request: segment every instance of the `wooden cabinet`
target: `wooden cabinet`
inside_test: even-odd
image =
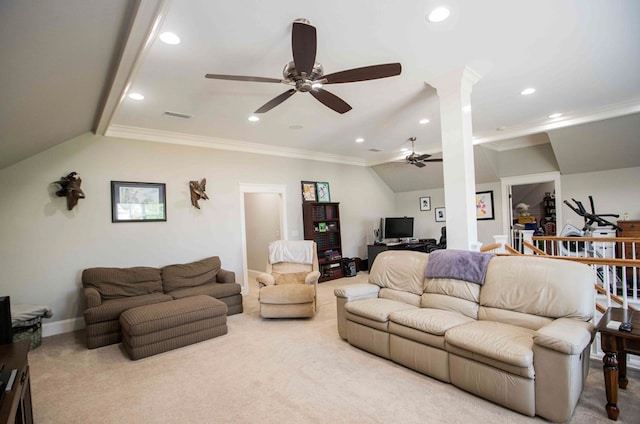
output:
[[[343,277],[342,260],[341,234],[339,210],[339,203],[325,203],[312,202],[303,204],[304,240],[312,240],[316,242],[319,265],[321,276],[319,282],[322,282]]]
[[[33,423],[31,399],[29,367],[27,357],[30,345],[30,339],[25,339],[18,342],[0,345],[0,362],[4,363],[5,369],[12,370],[17,370],[16,376],[11,390],[6,392],[0,406],[0,423],[5,424],[22,423],[29,424]]]

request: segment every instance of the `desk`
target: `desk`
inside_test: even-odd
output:
[[[0,361],[4,363],[6,368],[18,370],[11,392],[6,392],[0,408],[0,424],[21,423],[29,424],[33,423],[31,399],[29,370],[27,356],[30,345],[30,339],[25,339],[15,343],[0,345]]]
[[[391,250],[409,250],[425,252],[425,246],[436,244],[436,239],[425,239],[420,241],[411,243],[403,243],[381,244],[368,245],[367,260],[368,258],[368,271],[370,272],[371,269],[376,256],[384,251]]]
[[[620,411],[617,406],[617,388],[626,389],[628,382],[626,375],[626,354],[631,354],[640,355],[640,313],[620,308],[615,308],[611,307],[605,313],[598,324],[597,329],[601,337],[601,348],[605,354],[603,358],[603,367],[607,400],[606,409],[609,419],[617,420]],[[632,323],[634,329],[630,332],[622,332],[616,329],[610,329],[606,327],[610,320],[620,321],[625,321],[625,314]]]

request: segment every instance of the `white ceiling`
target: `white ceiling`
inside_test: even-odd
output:
[[[441,151],[438,96],[428,83],[466,65],[483,76],[472,90],[473,138],[495,156],[512,147],[529,148],[550,141],[553,152],[571,154],[573,137],[567,128],[627,115],[631,116],[630,131],[638,127],[640,111],[640,1],[548,0],[514,2],[509,0],[407,0],[400,2],[341,1],[307,2],[241,0],[226,2],[205,0],[141,1],[58,0],[27,6],[22,2],[2,2],[0,15],[0,54],[18,60],[3,60],[2,70],[9,67],[12,73],[0,76],[0,90],[12,101],[0,105],[0,154],[0,169],[35,152],[23,146],[45,137],[26,125],[36,119],[42,131],[50,134],[40,148],[72,138],[46,129],[55,127],[93,86],[93,102],[86,100],[84,114],[93,114],[88,126],[110,135],[183,143],[374,166],[405,156],[400,150],[411,136],[417,136],[416,149],[421,154]],[[401,62],[403,71],[398,77],[324,87],[354,107],[343,116],[324,106],[307,93],[298,93],[251,124],[247,119],[254,110],[289,88],[282,84],[208,80],[203,75],[213,73],[280,78],[284,65],[291,61],[291,25],[296,18],[308,18],[317,29],[317,58],[327,73],[380,63]],[[424,179],[425,172],[441,172],[441,164],[430,164],[422,169],[394,163],[373,167],[384,178],[383,166],[408,184],[393,191],[408,191],[412,179]],[[424,18],[435,4],[448,4],[452,12],[449,20],[435,25]],[[159,41],[157,35],[166,30],[178,34],[183,42],[172,47]],[[638,132],[623,134],[625,148],[636,149]],[[594,130],[581,130],[582,148],[588,146]],[[145,94],[144,101],[133,101],[123,96],[129,91]],[[630,160],[628,150],[620,167],[640,165],[640,159]],[[192,115],[191,120],[164,116],[164,111]],[[557,165],[567,164],[567,172],[580,172],[579,168],[558,157]],[[134,16],[134,6],[138,6],[138,19],[129,31],[127,18]],[[531,96],[521,96],[520,91],[530,86],[538,90]],[[26,87],[30,94],[23,100],[17,89]],[[549,121],[548,114],[560,112],[564,117]],[[124,55],[118,67],[112,66],[114,56]],[[90,78],[102,81],[102,87],[86,82]],[[431,120],[428,125],[417,124],[423,117]],[[99,105],[95,104],[105,91],[109,93]],[[355,143],[356,137],[364,137],[365,143]],[[406,172],[423,171],[414,177]],[[128,35],[124,50],[121,40]],[[83,126],[68,126],[79,131]]]

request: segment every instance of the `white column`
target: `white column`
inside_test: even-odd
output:
[[[428,83],[437,90],[440,102],[444,187],[447,225],[447,248],[471,250],[477,241],[477,227],[475,197],[475,173],[472,136],[471,103],[470,98],[472,86],[482,77],[470,68],[466,67],[436,79]]]

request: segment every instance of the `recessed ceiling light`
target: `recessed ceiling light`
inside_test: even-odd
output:
[[[259,117],[255,115],[250,115],[252,116],[249,116],[248,120],[252,122],[256,122],[260,120],[260,118]]]
[[[450,13],[449,9],[448,9],[444,7],[438,7],[429,13],[428,18],[429,22],[438,23],[436,22],[441,22],[448,18],[448,17]]]
[[[430,122],[430,120],[426,118],[424,118],[420,120],[419,123],[420,124],[426,124]]]
[[[143,95],[139,93],[131,93],[127,96],[131,99],[136,100],[142,100],[145,98],[144,95]]]
[[[359,137],[361,138],[356,138],[355,141],[357,143],[361,143],[365,141],[364,138],[363,138]]]
[[[549,118],[553,119],[562,116],[562,113],[554,113],[550,115],[549,114]]]
[[[522,90],[520,94],[523,95],[528,95],[533,94],[536,90],[533,88],[527,88],[523,90]]]
[[[174,45],[179,44],[181,40],[180,39],[177,35],[171,32],[165,32],[159,35],[160,40],[167,44]]]

